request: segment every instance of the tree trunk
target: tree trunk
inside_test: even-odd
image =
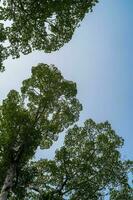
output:
[[[7,171],[6,177],[2,188],[0,196],[0,200],[7,200],[9,192],[11,191],[13,185],[13,181],[16,175],[16,165],[15,164],[11,164],[9,169]]]

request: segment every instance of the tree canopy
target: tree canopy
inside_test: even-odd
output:
[[[38,146],[43,149],[48,148],[52,145],[52,142],[58,140],[58,134],[78,120],[79,112],[82,108],[81,104],[79,102],[75,97],[77,92],[76,88],[76,84],[71,81],[65,80],[58,69],[54,66],[50,66],[43,64],[39,64],[38,66],[32,68],[32,73],[31,77],[23,82],[20,93],[14,90],[10,91],[3,103],[0,107],[0,169],[0,187],[2,187],[4,181],[8,170],[11,171],[12,167],[14,179],[16,173],[32,158]],[[12,183],[5,185],[3,190],[4,192],[10,190],[13,181],[12,179]]]
[[[49,53],[49,52],[57,50],[60,48],[71,39],[74,32],[76,28],[80,23],[84,17],[87,12],[92,11],[92,7],[99,1],[97,0],[52,0],[26,0],[28,1],[22,0],[2,0],[0,7],[0,21],[1,19],[0,28],[0,40],[1,44],[0,49],[0,53],[1,71],[2,69],[2,61],[6,59],[10,55],[14,58],[18,58],[20,55],[20,53],[27,54],[35,50],[42,50]],[[4,20],[6,23],[2,24]]]
[[[25,197],[24,199],[37,199],[41,200],[45,199],[54,200],[62,200],[66,199],[73,200],[98,200],[105,199],[105,196],[110,195],[110,200],[119,200],[117,199],[126,200],[126,199],[131,200],[133,197],[132,189],[130,187],[128,183],[128,173],[130,170],[133,162],[127,161],[122,161],[120,154],[119,149],[123,144],[123,139],[117,135],[112,129],[110,124],[108,122],[96,124],[93,120],[89,119],[90,120],[86,120],[83,127],[79,127],[76,125],[71,129],[69,129],[66,135],[64,145],[61,149],[57,151],[54,160],[41,160],[34,162],[32,162],[22,170],[22,174],[19,180],[19,187],[13,189],[20,194],[20,188],[24,188],[23,193]],[[122,189],[124,190],[123,194],[119,191],[115,192],[115,188],[120,190]],[[28,177],[26,181],[24,177]],[[118,198],[119,194],[121,197]]]
[[[65,80],[58,69],[52,65],[40,64],[32,69],[32,74],[30,78],[24,80],[20,92],[11,90],[0,107],[0,181],[1,195],[0,200],[30,200],[28,199],[37,200],[37,199],[44,200],[65,200],[65,198],[72,200],[100,200],[105,198],[107,191],[110,196],[110,200],[119,200],[123,197],[127,196],[129,200],[133,198],[132,190],[128,181],[128,174],[132,166],[132,161],[122,161],[119,149],[123,144],[123,139],[117,135],[108,122],[96,124],[92,119],[86,120],[83,127],[76,125],[72,128],[68,130],[65,139],[64,146],[57,150],[54,160],[41,159],[37,161],[33,161],[33,157],[38,147],[43,149],[51,147],[52,143],[58,139],[58,134],[78,120],[80,110],[83,108],[76,98],[77,91],[75,82]]]
[[[83,127],[76,124],[79,118],[79,114],[82,109],[82,106],[76,97],[77,93],[76,85],[74,82],[66,80],[55,66],[41,63],[36,66],[32,67],[31,77],[23,81],[20,91],[11,90],[3,101],[0,106],[0,200],[67,200],[105,200],[107,195],[110,200],[133,200],[133,191],[130,184],[133,171],[133,162],[129,160],[122,160],[120,149],[124,145],[124,140],[115,133],[108,121],[101,123],[96,123],[91,119],[85,120]],[[3,61],[9,57],[18,58],[21,54],[28,54],[35,50],[42,50],[47,53],[58,50],[71,39],[75,30],[80,24],[86,13],[93,10],[92,9],[99,0],[37,0],[0,0],[0,71],[4,70]],[[35,160],[34,157],[37,149],[39,148],[44,150],[51,147],[53,143],[58,140],[59,133],[66,131],[64,143],[62,147],[56,150],[54,160],[45,159]]]

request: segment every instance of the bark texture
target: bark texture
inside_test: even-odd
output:
[[[7,200],[9,192],[11,191],[13,184],[14,177],[16,176],[16,168],[15,164],[11,164],[9,169],[7,170],[7,174],[2,188],[0,196],[0,200]]]

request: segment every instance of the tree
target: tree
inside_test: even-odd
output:
[[[71,125],[78,120],[80,110],[83,108],[75,96],[77,92],[76,88],[76,84],[70,81],[65,80],[58,69],[54,65],[49,66],[44,64],[39,64],[38,66],[32,68],[32,73],[31,77],[23,82],[20,93],[14,90],[10,91],[3,103],[0,107],[0,179],[1,195],[0,199],[3,200],[7,199],[9,193],[14,185],[17,184],[19,173],[24,166],[28,163],[35,153],[37,147],[43,148],[49,148],[52,144],[52,143],[58,139],[58,134],[66,128]]]
[[[59,84],[61,89],[62,77],[57,85],[57,79],[59,79],[59,72],[55,72],[46,66],[41,64],[37,68],[33,68],[33,77],[23,82],[22,90],[22,100],[27,95],[29,99],[25,107],[21,104],[16,92],[12,91],[2,105],[3,111],[1,117],[5,126],[1,125],[4,129],[1,132],[1,169],[3,169],[0,173],[1,187],[3,186],[3,182],[7,177],[10,164],[14,162],[16,171],[14,174],[12,185],[7,185],[10,192],[8,196],[10,200],[26,200],[30,199],[35,200],[62,200],[66,197],[72,200],[89,200],[99,200],[104,199],[108,192],[111,200],[130,200],[133,196],[132,190],[128,182],[128,173],[130,172],[133,165],[131,161],[122,161],[119,149],[123,144],[123,139],[114,132],[108,122],[96,124],[93,120],[86,120],[83,127],[79,127],[75,124],[73,128],[69,129],[66,135],[64,145],[61,149],[57,151],[54,160],[43,159],[38,161],[31,160],[38,145],[42,145],[43,149],[47,143],[53,141],[53,136],[58,133],[61,129],[58,127],[60,123],[64,125],[63,120],[58,120],[60,113],[56,114],[56,127],[52,119],[49,126],[49,110],[47,110],[50,104],[49,98],[46,94],[49,94],[48,89],[48,82],[46,85],[46,79],[49,83],[51,89],[55,92],[54,94],[50,92],[50,94],[55,95],[55,100],[57,96],[55,89],[60,93],[57,86]],[[38,105],[38,90],[37,88],[41,88],[40,92],[45,90],[45,96],[43,93],[43,98],[48,100],[47,108],[43,111],[44,106],[40,107],[40,112],[37,111],[36,105]],[[69,89],[73,86],[73,83],[65,82],[68,86],[64,93],[68,99],[68,90],[72,94]],[[76,116],[80,109],[81,108],[78,102],[78,106],[76,106]],[[40,83],[40,74],[44,77],[45,81]],[[21,144],[24,144],[23,149],[20,154]],[[44,82],[44,88],[39,86]],[[36,126],[32,124],[37,120]],[[66,114],[66,109],[64,110],[63,115]],[[7,165],[7,171],[3,168]],[[65,106],[63,95],[63,106]],[[74,114],[69,111],[70,116]],[[43,69],[46,74],[42,74]],[[12,113],[10,109],[16,111]],[[7,190],[2,192],[7,194]],[[2,135],[3,131],[7,133]],[[37,79],[37,75],[39,75],[39,79]],[[55,80],[56,76],[56,82],[50,80]],[[13,133],[15,129],[17,133]],[[5,160],[5,156],[9,160]],[[54,101],[54,106],[57,106]],[[36,116],[41,116],[37,119]],[[15,102],[15,105],[11,104]],[[1,197],[2,200],[5,199]]]
[[[0,19],[3,23],[3,20],[8,22],[6,23],[11,24],[3,29],[3,24],[1,24],[0,30],[4,36],[4,41],[7,41],[9,45],[6,46],[6,50],[4,47],[1,50],[1,62],[10,55],[14,58],[18,58],[20,55],[20,53],[27,54],[35,50],[42,50],[49,53],[49,52],[57,50],[60,48],[72,38],[74,31],[84,17],[87,12],[92,11],[92,7],[99,1],[97,0],[59,0],[55,0],[57,1],[51,0],[37,0],[39,1],[33,0],[27,0],[29,1],[21,0],[5,0],[1,2],[0,11]],[[2,56],[6,54],[6,56]]]
[[[70,200],[99,200],[103,199],[107,194],[110,195],[110,200],[129,200],[133,198],[133,192],[128,182],[128,173],[133,165],[132,161],[122,161],[120,155],[119,149],[123,144],[123,139],[117,135],[112,129],[110,124],[108,122],[96,124],[93,120],[90,119],[85,122],[83,127],[78,127],[76,124],[73,128],[69,129],[66,135],[64,145],[61,149],[57,151],[54,160],[50,160],[44,159],[37,161],[31,161],[21,168],[19,176],[17,181],[17,185],[13,186],[12,190],[15,194],[13,198],[12,194],[9,199],[18,200],[22,199],[26,200],[30,199],[35,200],[63,200],[66,198]]]
[[[85,122],[83,127],[79,127],[76,125],[71,129],[69,129],[66,135],[64,145],[61,149],[57,151],[54,160],[40,160],[35,162],[31,162],[21,171],[21,175],[18,182],[18,187],[14,188],[14,191],[18,196],[23,187],[23,193],[24,199],[43,200],[64,200],[65,198],[71,200],[99,200],[103,199],[106,195],[111,193],[110,200],[129,200],[133,198],[132,190],[128,182],[128,173],[131,169],[132,165],[132,161],[122,161],[120,155],[119,149],[123,144],[123,139],[117,135],[112,129],[110,124],[108,122],[97,124],[92,120],[90,119]],[[120,196],[117,198],[118,193],[114,194],[113,190],[120,188],[127,188],[126,192],[122,193],[127,195],[126,198],[121,198],[126,196]]]

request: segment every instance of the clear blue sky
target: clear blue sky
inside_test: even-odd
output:
[[[133,91],[132,87],[133,83],[133,0],[100,0],[100,3],[96,5],[93,13],[89,13],[81,24],[80,28],[77,29],[71,41],[63,47],[60,51],[49,54],[45,54],[42,52],[35,52],[27,56],[23,56],[17,60],[8,59],[6,62],[6,71],[0,75],[0,98],[1,100],[6,97],[7,93],[10,89],[16,89],[18,90],[21,85],[22,80],[28,77],[30,73],[31,66],[36,65],[40,62],[51,64],[55,64],[62,72],[65,78],[76,82],[78,89],[78,97],[83,105],[83,110],[81,113],[80,122],[82,123],[86,118],[91,118],[99,122],[107,120],[111,123],[114,130],[125,139],[125,145],[122,152],[123,158],[128,158],[133,159]],[[52,150],[47,151],[47,156],[51,157],[53,155]],[[63,136],[53,148],[54,149],[61,143]],[[39,157],[45,154],[39,150],[38,157]]]

